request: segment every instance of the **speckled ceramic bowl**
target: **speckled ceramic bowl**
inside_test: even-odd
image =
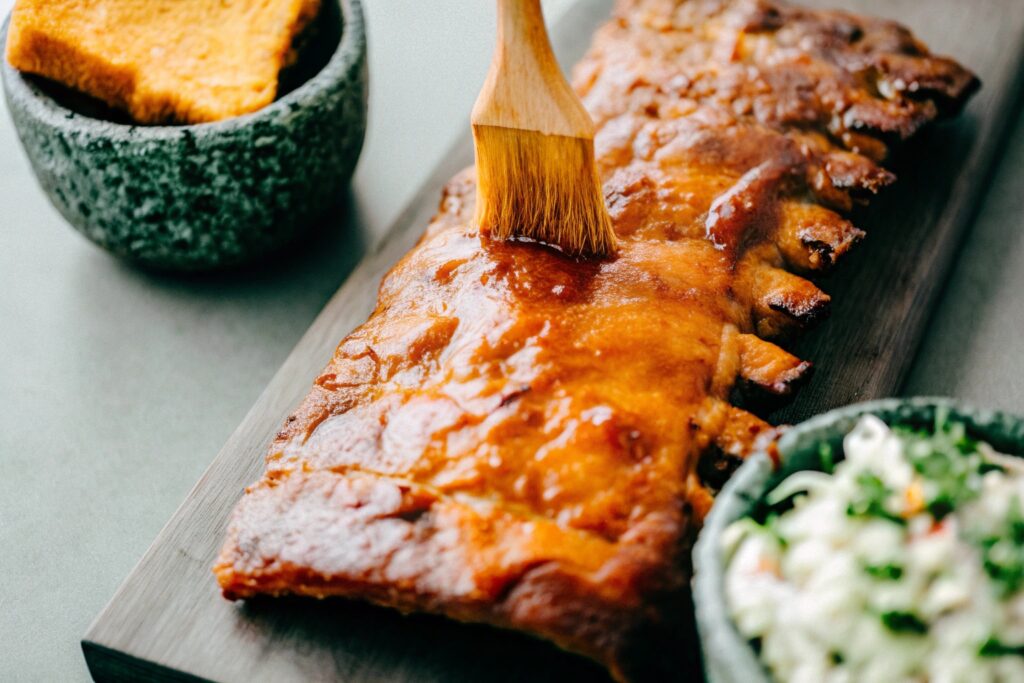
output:
[[[335,200],[354,170],[365,134],[367,77],[364,21],[360,0],[333,0],[324,3],[315,33],[293,69],[281,79],[282,97],[255,113],[215,123],[178,126],[136,126],[43,80],[25,76],[3,62],[2,75],[7,102],[23,145],[39,181],[54,205],[75,228],[99,245],[131,261],[160,269],[205,270],[232,265],[263,256],[296,236]],[[6,22],[0,44],[6,46]]]
[[[988,442],[1001,452],[1024,455],[1024,420],[997,412],[972,409],[944,399],[919,398],[906,400],[894,399],[858,404],[831,411],[800,424],[785,433],[778,443],[781,464],[775,472],[767,455],[755,455],[740,467],[718,496],[694,549],[694,599],[707,676],[709,683],[769,683],[770,679],[750,644],[739,634],[728,614],[724,594],[724,561],[721,538],[726,526],[748,514],[783,479],[796,471],[821,468],[819,444],[829,441],[838,453],[843,436],[851,430],[861,416],[872,413],[890,424],[932,425],[939,406],[949,411],[950,418],[963,422],[972,436]]]

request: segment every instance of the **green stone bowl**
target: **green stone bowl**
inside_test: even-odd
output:
[[[750,644],[736,629],[729,615],[725,600],[724,587],[725,562],[722,551],[722,534],[731,523],[751,513],[764,496],[786,477],[799,470],[821,469],[819,445],[827,441],[838,454],[844,434],[850,431],[861,416],[872,413],[888,423],[925,427],[933,425],[937,410],[947,410],[950,418],[964,423],[969,434],[990,444],[996,449],[1009,454],[1024,454],[1024,420],[1002,413],[968,407],[946,399],[914,398],[910,399],[888,399],[851,405],[822,414],[786,431],[778,442],[780,465],[776,470],[766,453],[755,454],[739,468],[717,497],[694,549],[694,600],[707,680],[711,683],[769,683],[771,679]]]
[[[366,123],[367,75],[365,26],[360,0],[329,0],[312,26],[295,66],[282,74],[278,100],[254,113],[214,123],[173,126],[141,126],[83,96],[15,70],[3,60],[2,77],[7,104],[36,177],[52,203],[72,226],[98,245],[132,262],[163,270],[200,271],[232,266],[268,255],[302,233],[337,200],[351,176],[362,146]],[[8,23],[4,23],[0,45],[6,45]]]

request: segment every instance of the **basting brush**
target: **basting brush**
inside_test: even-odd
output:
[[[550,45],[539,0],[498,0],[498,37],[491,67],[472,114],[478,184],[475,220],[480,229],[496,239],[527,238],[555,246],[574,256],[607,256],[615,250],[615,237],[594,161],[594,123],[561,72]]]

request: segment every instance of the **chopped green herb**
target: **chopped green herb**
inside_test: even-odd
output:
[[[833,449],[831,444],[827,442],[822,442],[819,447],[819,453],[822,469],[825,473],[832,474],[834,471],[835,461]]]
[[[775,511],[770,511],[766,517],[763,526],[764,529],[771,534],[780,545],[784,549],[787,545],[787,540],[782,534],[779,527],[779,523],[780,514]]]
[[[1015,545],[1020,546],[1024,545],[1024,513],[1022,513],[1020,498],[1014,497],[1011,501],[1009,507],[1007,523],[1008,529],[1008,537],[1012,540]]]
[[[894,429],[904,442],[906,456],[915,470],[926,481],[928,494],[925,504],[926,509],[939,522],[960,505],[977,497],[979,493],[983,462],[981,455],[977,451],[977,442],[967,436],[963,423],[950,423],[940,415],[937,419],[935,433],[931,434],[918,430],[899,428]]]
[[[983,565],[986,572],[999,588],[1002,596],[1009,596],[1019,591],[1024,585],[1024,517],[1019,499],[1015,497],[1009,507],[1007,516],[996,533],[981,539],[979,544],[982,552]]]
[[[844,662],[844,658],[842,654],[833,650],[829,655],[831,662],[835,665],[839,665]]]
[[[964,455],[969,455],[977,453],[979,441],[970,437],[966,433],[966,426],[962,423],[955,423],[950,431],[951,434],[955,434],[955,444],[959,451]]]
[[[953,498],[946,493],[941,492],[926,503],[926,508],[936,521],[940,521],[954,511],[956,502]]]
[[[892,493],[878,476],[869,472],[862,472],[857,476],[856,481],[859,487],[858,495],[848,504],[847,512],[848,516],[866,516],[883,518],[899,524],[905,524],[905,520],[887,509],[885,503]]]
[[[921,620],[918,616],[910,612],[902,611],[889,611],[881,614],[881,619],[884,625],[890,630],[897,633],[908,633],[923,634],[927,632],[928,628],[927,624]]]
[[[985,657],[1010,656],[1024,656],[1024,645],[1008,645],[1004,643],[996,637],[991,637],[979,648],[979,655]]]
[[[864,567],[865,572],[876,579],[889,580],[899,580],[903,574],[903,567],[892,563],[880,565],[868,565]]]
[[[993,471],[1003,473],[1007,470],[1003,466],[996,463],[988,462],[983,462],[979,465],[978,470],[979,474],[983,475]]]

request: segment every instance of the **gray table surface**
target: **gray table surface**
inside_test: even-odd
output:
[[[487,65],[491,41],[491,4],[458,0],[366,0],[370,31],[371,111],[367,143],[350,193],[317,237],[299,248],[281,265],[220,276],[183,278],[145,274],[115,261],[70,230],[37,188],[5,110],[0,112],[0,679],[16,681],[88,681],[78,639],[232,432],[299,337],[368,246],[381,235],[457,134],[464,134],[468,113]],[[1024,286],[1024,117],[1020,117],[975,225],[966,242],[905,390],[909,394],[942,394],[1023,413]],[[567,0],[546,3],[552,20],[566,8]],[[8,12],[13,0],[0,0],[0,15]]]

